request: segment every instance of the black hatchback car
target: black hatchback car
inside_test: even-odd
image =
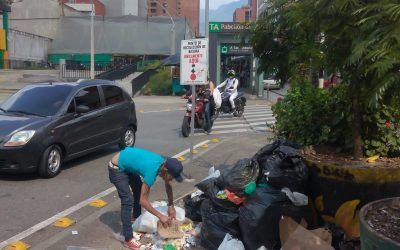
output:
[[[133,100],[123,89],[113,82],[102,80],[89,80],[77,83],[44,83],[28,85],[7,99],[0,107],[0,172],[32,172],[37,171],[41,177],[53,177],[58,174],[64,161],[80,156],[109,145],[119,145],[121,148],[134,145],[137,126],[135,107]]]

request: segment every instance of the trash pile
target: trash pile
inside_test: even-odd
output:
[[[155,250],[184,250],[193,248],[197,243],[196,237],[200,232],[200,227],[185,217],[185,210],[179,207],[175,207],[176,211],[176,219],[178,220],[172,222],[171,226],[164,228],[159,221],[157,217],[146,211],[142,215],[138,217],[132,225],[135,240],[139,241],[144,247],[144,249]],[[163,214],[167,214],[167,202],[152,202],[153,207]],[[118,236],[120,241],[124,240],[122,236]]]
[[[186,216],[195,222],[201,222],[200,241],[201,246],[207,249],[217,249],[221,250],[242,249],[254,250],[259,249],[291,249],[295,246],[301,247],[295,249],[334,249],[331,245],[332,236],[324,230],[311,231],[306,229],[304,218],[311,214],[306,188],[308,177],[308,169],[302,158],[298,149],[295,145],[282,140],[279,140],[260,149],[252,158],[239,160],[232,168],[221,171],[210,170],[208,177],[195,186],[200,190],[184,198]],[[319,248],[311,247],[309,242],[318,242]]]

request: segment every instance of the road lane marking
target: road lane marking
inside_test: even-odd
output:
[[[67,216],[88,205],[92,202],[108,195],[117,190],[115,187],[112,187],[83,201],[45,220],[35,225],[16,235],[0,243],[0,249],[2,249],[11,243],[19,241],[50,225],[62,218]],[[173,158],[177,158],[184,155],[189,152],[190,152],[190,148],[189,148],[171,157]],[[194,146],[195,149],[201,146],[210,142],[210,140],[206,140]]]

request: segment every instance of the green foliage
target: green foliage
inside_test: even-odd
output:
[[[282,101],[278,102],[273,106],[273,110],[276,116],[276,120],[275,128],[279,134],[301,145],[310,145],[329,144],[337,146],[339,150],[347,150],[351,148],[352,144],[352,138],[351,131],[349,127],[350,107],[350,101],[346,91],[347,86],[341,86],[326,90],[317,88],[311,84],[307,83],[292,88]]]
[[[142,90],[141,93],[145,94],[146,95],[152,94],[153,95],[171,95],[172,93],[172,84],[171,73],[171,69],[167,67],[167,68],[160,69],[156,74],[151,77],[150,77],[149,81]]]
[[[398,146],[397,136],[386,130],[382,120],[392,121],[395,117],[388,116],[384,111],[395,115],[398,108],[396,103],[392,101],[394,96],[400,95],[400,18],[400,2],[396,0],[305,0],[301,1],[291,0],[271,0],[267,14],[252,26],[249,38],[253,45],[256,56],[260,59],[261,70],[267,73],[278,72],[277,77],[283,82],[290,80],[299,86],[315,78],[316,73],[323,69],[327,74],[340,72],[342,83],[347,85],[345,92],[348,103],[340,110],[336,111],[339,115],[349,113],[350,107],[353,113],[347,117],[347,125],[334,131],[335,136],[331,137],[333,126],[326,123],[329,118],[319,111],[326,111],[326,103],[322,103],[319,109],[313,100],[307,100],[308,105],[318,109],[311,112],[306,106],[304,112],[300,118],[305,122],[296,122],[289,126],[284,120],[288,118],[283,114],[278,114],[278,122],[279,130],[301,143],[305,144],[331,141],[335,142],[337,136],[344,139],[353,138],[354,156],[360,157],[363,151],[369,155],[375,153],[386,155]],[[309,126],[315,131],[294,131],[302,126]],[[309,90],[315,94],[315,98],[327,98],[324,93]],[[321,121],[316,122],[314,117],[321,113]],[[352,137],[347,137],[348,130],[352,130]],[[364,139],[365,146],[361,145]],[[284,130],[290,128],[289,132]],[[299,110],[295,110],[297,115]]]
[[[268,74],[276,73],[278,79],[282,82],[286,82],[293,77],[297,77],[293,82],[303,82],[310,81],[311,71],[319,71],[323,65],[324,59],[323,54],[321,54],[321,45],[320,41],[321,37],[319,25],[312,18],[313,1],[274,0],[267,15],[265,15],[257,22],[253,24],[248,35],[254,47],[254,53],[260,60],[260,70]],[[300,71],[302,77],[298,78]]]

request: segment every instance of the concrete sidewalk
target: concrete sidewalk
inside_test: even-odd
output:
[[[22,240],[31,246],[33,250],[51,249],[58,250],[65,249],[69,246],[90,247],[90,249],[125,249],[119,241],[114,236],[120,232],[121,227],[120,220],[120,201],[115,191],[103,198],[109,204],[102,208],[95,208],[87,206],[68,216],[77,222],[71,227],[65,229],[61,229],[49,226]],[[200,149],[194,160],[193,165],[188,162],[184,162],[185,172],[191,175],[195,182],[174,183],[173,187],[175,199],[182,197],[194,190],[194,185],[202,179],[207,176],[208,170],[213,164],[218,169],[222,169],[233,165],[237,160],[248,157],[252,157],[258,150],[267,143],[268,138],[264,135],[253,133],[226,139],[222,138],[220,142],[210,143],[208,149]],[[162,181],[158,180],[152,189],[151,196],[151,200],[165,200],[166,197]],[[77,231],[78,234],[73,235],[71,231]]]

